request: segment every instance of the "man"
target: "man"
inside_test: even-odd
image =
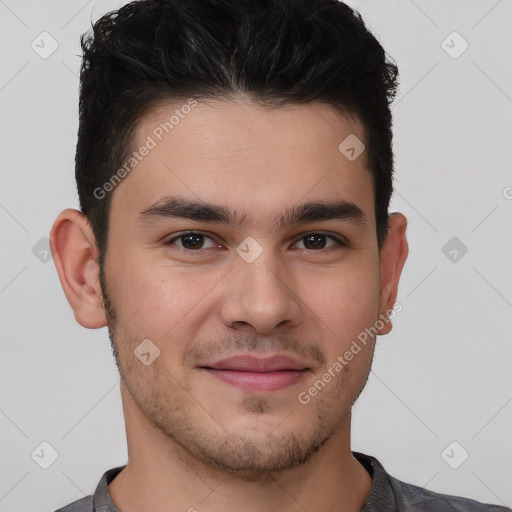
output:
[[[397,70],[355,11],[335,0],[141,0],[104,16],[82,40],[84,58],[81,72],[80,119],[75,169],[82,212],[67,209],[58,216],[51,232],[51,248],[62,286],[79,324],[92,329],[107,325],[120,376],[129,455],[128,465],[105,472],[94,494],[59,510],[64,511],[299,511],[506,510],[467,499],[434,493],[393,479],[374,457],[350,451],[350,412],[369,375],[376,337],[390,333],[400,275],[408,253],[405,218],[401,213],[388,214],[393,167],[390,103],[396,91]]]

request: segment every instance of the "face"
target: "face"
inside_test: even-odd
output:
[[[383,314],[374,208],[374,193],[365,153],[351,162],[337,147],[351,133],[364,142],[364,132],[357,120],[320,103],[269,110],[247,102],[200,102],[167,133],[158,129],[181,105],[163,104],[143,118],[137,128],[135,147],[156,143],[112,192],[108,249],[103,270],[111,336],[126,392],[124,407],[137,408],[148,423],[195,458],[228,472],[253,475],[291,468],[306,461],[347,421],[351,407],[368,379],[375,339],[369,336],[356,353],[353,342]]]

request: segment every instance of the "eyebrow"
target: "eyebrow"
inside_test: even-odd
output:
[[[219,205],[200,200],[184,198],[180,196],[165,196],[139,214],[136,222],[147,223],[165,218],[181,218],[190,220],[225,224],[234,229],[242,228],[247,222],[247,212],[232,209],[223,205]],[[354,224],[365,225],[367,221],[367,217],[361,208],[351,201],[339,200],[337,201],[323,201],[299,203],[273,218],[273,223],[277,228],[282,229],[301,223],[330,221],[337,220],[347,221]]]

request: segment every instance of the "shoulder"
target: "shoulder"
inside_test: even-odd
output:
[[[88,495],[57,510],[54,512],[95,512],[99,511],[106,512],[119,512],[112,501],[108,490],[108,486],[111,482],[125,467],[124,465],[107,470],[102,476],[93,495]]]
[[[439,493],[411,484],[406,483],[394,477],[387,472],[379,461],[374,457],[356,452],[352,453],[372,476],[373,485],[362,512],[382,512],[386,511],[401,512],[504,512],[512,512],[511,508],[483,503],[467,498]]]
[[[86,496],[86,497],[71,503],[55,511],[56,512],[94,512],[93,500],[93,496]]]
[[[412,510],[420,512],[434,511],[441,512],[511,512],[511,509],[506,507],[482,503],[472,499],[451,495],[443,494],[432,491],[410,484],[401,481],[391,476],[388,476],[391,487],[396,494],[401,507],[399,510]]]

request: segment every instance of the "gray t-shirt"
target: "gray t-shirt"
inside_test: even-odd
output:
[[[353,452],[354,457],[363,465],[373,479],[373,484],[369,496],[360,512],[382,512],[409,511],[428,512],[512,512],[512,509],[506,507],[480,503],[470,499],[437,493],[400,481],[388,474],[376,458],[357,452]],[[87,496],[54,512],[119,512],[110,497],[107,486],[121,471],[126,466],[122,466],[108,470],[102,477],[93,496]]]

